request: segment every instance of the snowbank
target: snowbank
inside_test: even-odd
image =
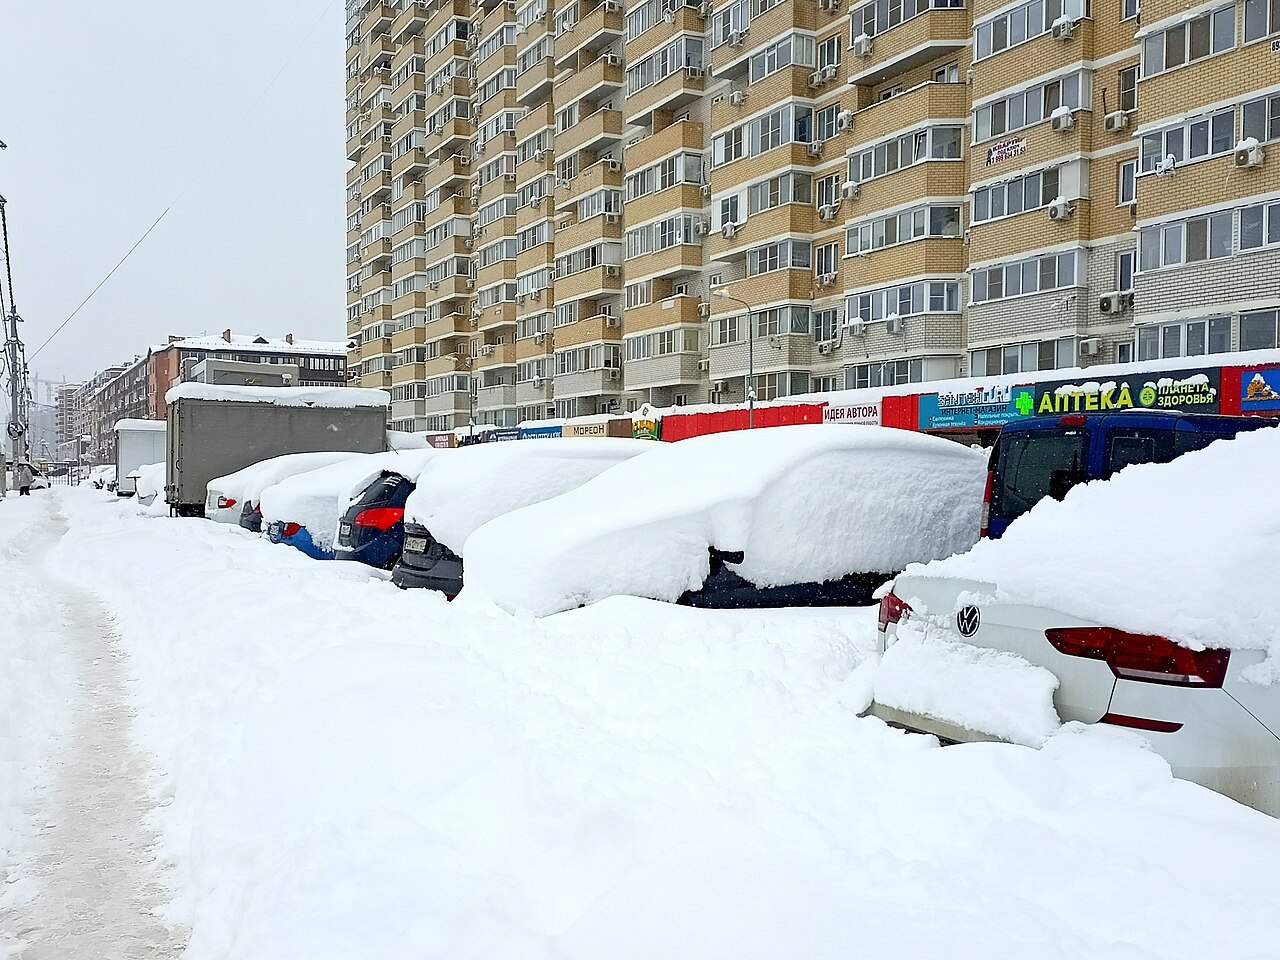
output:
[[[132,674],[136,734],[156,758],[160,862],[172,864],[178,895],[167,918],[193,929],[185,960],[473,958],[477,960],[824,960],[868,956],[962,960],[1194,960],[1266,956],[1280,935],[1273,894],[1280,823],[1171,776],[1163,760],[1103,731],[1069,727],[1038,750],[998,743],[945,748],[855,715],[840,702],[844,681],[873,647],[874,611],[702,611],[624,598],[537,621],[463,610],[429,591],[397,591],[358,564],[319,564],[208,522],[127,517],[90,495],[61,495],[71,529],[52,560],[111,605]],[[229,601],[174,628],[174,598],[209,596],[210,583]]]
[[[261,490],[259,502],[264,524],[276,521],[295,522],[306,528],[315,544],[323,550],[331,550],[337,533],[337,524],[353,497],[384,470],[393,470],[411,478],[421,472],[427,464],[443,452],[432,449],[359,455],[303,473],[291,476]]]
[[[604,438],[553,438],[535,441],[517,441],[459,448],[452,456],[435,460],[423,471],[406,505],[406,521],[424,525],[439,542],[467,558],[469,575],[470,554],[462,549],[473,531],[491,519],[572,490],[620,462],[655,449],[653,441]]]
[[[177,400],[185,398],[195,399],[266,403],[282,406],[300,406],[334,408],[389,407],[390,395],[383,390],[342,387],[289,387],[273,388],[267,387],[225,386],[188,382],[170,388],[166,394],[166,403],[171,404]]]
[[[1189,646],[1267,649],[1274,678],[1280,675],[1280,579],[1272,559],[1280,546],[1280,496],[1276,495],[1280,466],[1280,429],[1263,429],[1218,442],[1166,464],[1131,465],[1109,480],[1074,487],[1061,502],[1046,499],[1014,523],[999,540],[979,542],[969,553],[907,570],[913,576],[964,578],[997,585],[996,599],[1042,606],[1131,632],[1165,636]]]
[[[207,486],[210,501],[220,495],[239,501],[229,521],[238,521],[241,502],[257,500],[264,489],[289,477],[364,455],[353,452],[312,452],[306,453],[288,454],[255,463],[231,474],[211,480]]]
[[[826,424],[731,432],[646,447],[651,453],[618,466],[568,494],[494,520],[475,532],[467,543],[466,597],[488,599],[508,610],[524,609],[541,616],[622,593],[671,601],[702,584],[709,570],[708,547],[746,553],[736,572],[760,587],[829,580],[854,572],[891,574],[913,561],[947,556],[972,545],[978,534],[985,465],[983,455],[951,441],[879,427]]]

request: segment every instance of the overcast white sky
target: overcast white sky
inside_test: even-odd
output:
[[[201,168],[206,168],[161,224],[67,328],[31,364],[43,379],[80,379],[102,367],[131,358],[169,335],[223,330],[344,340],[344,142],[343,3],[326,0],[222,0],[212,3],[70,0],[53,3],[7,0],[0,4],[0,137],[10,148],[0,154],[0,194],[7,199],[15,285],[29,355],[61,323]],[[323,12],[318,28],[230,140],[218,148]]]

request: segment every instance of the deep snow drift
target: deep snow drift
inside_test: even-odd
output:
[[[723,433],[659,445],[561,497],[497,518],[477,531],[467,543],[466,603],[483,597],[507,609],[549,614],[615,595],[632,595],[672,601],[703,584],[709,569],[708,548],[745,551],[745,561],[732,569],[760,587],[833,579],[852,573],[894,573],[910,562],[944,557],[967,548],[977,539],[986,461],[982,454],[950,441],[879,427],[826,424]]]
[[[873,645],[874,610],[707,612],[621,597],[542,621],[459,607],[428,591],[400,592],[356,564],[319,564],[230,527],[198,520],[138,517],[133,506],[74,491],[56,494],[71,522],[51,561],[109,602],[130,657],[139,734],[164,773],[156,815],[178,887],[170,917],[193,926],[189,960],[482,958],[486,960],[777,960],[846,960],[853,956],[1002,960],[1242,958],[1271,956],[1280,928],[1271,893],[1280,846],[1280,823],[1170,776],[1167,765],[1127,736],[1069,726],[1039,750],[994,743],[944,749],[855,714],[852,673]],[[38,692],[21,700],[39,714],[46,701]],[[38,673],[56,680],[56,663]]]
[[[243,503],[257,501],[263,490],[289,477],[348,460],[363,455],[355,452],[305,452],[278,456],[252,464],[230,474],[210,480],[207,486],[206,518],[227,522],[238,522]],[[231,510],[219,511],[216,505],[219,495],[237,501]]]
[[[1131,465],[1108,480],[1073,487],[1061,502],[1045,499],[1011,525],[999,540],[981,542],[965,555],[907,569],[909,575],[966,578],[990,585],[997,600],[1039,605],[1135,633],[1165,636],[1192,647],[1209,646],[1268,649],[1272,680],[1280,676],[1280,574],[1273,559],[1280,544],[1280,429],[1262,429],[1217,442],[1168,463]]]

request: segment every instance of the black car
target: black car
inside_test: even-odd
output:
[[[238,522],[239,526],[254,533],[261,533],[263,520],[260,505],[246,497]]]
[[[435,539],[427,528],[418,524],[408,523],[404,525],[403,551],[392,572],[392,582],[403,588],[421,588],[432,589],[443,593],[451,599],[461,591],[463,584],[463,562],[461,557]]]
[[[893,578],[893,572],[850,574],[838,579],[820,582],[805,582],[769,587],[757,586],[733,571],[729,565],[743,563],[744,551],[722,551],[712,547],[710,551],[710,570],[702,586],[695,590],[687,591],[676,600],[680,605],[716,609],[846,606],[863,606],[871,603],[876,589]]]
[[[350,505],[340,520],[337,539],[334,548],[335,559],[359,561],[381,569],[390,569],[400,560],[406,537],[406,530],[403,520],[405,504],[415,484],[400,473],[384,470]]]

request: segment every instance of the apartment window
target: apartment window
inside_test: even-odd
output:
[[[812,321],[814,340],[818,343],[830,342],[836,339],[839,322],[839,310],[834,308],[821,309],[812,312]]]
[[[742,340],[739,322],[740,316],[735,314],[730,316],[715,318],[710,325],[710,340],[712,345],[722,345]]]
[[[642,306],[652,302],[652,281],[644,281],[626,285],[626,308],[632,308]]]
[[[646,0],[627,12],[625,23],[627,41],[634,40],[654,25],[657,19],[657,12],[658,4],[657,0]]]
[[[717,7],[713,13],[711,25],[711,48],[714,49],[729,41],[731,35],[745,33],[749,26],[751,18],[751,11],[748,0],[736,0],[724,8]]]
[[[1251,205],[1240,210],[1240,250],[1245,251],[1280,245],[1280,203]]]
[[[1139,328],[1137,334],[1137,359],[1146,360],[1224,353],[1230,351],[1230,317],[1211,317],[1187,322],[1144,326]],[[1274,319],[1271,329],[1274,335]],[[1241,349],[1246,349],[1243,345],[1243,332]]]
[[[1122,162],[1117,165],[1117,206],[1123,206],[1130,205],[1136,202],[1136,183],[1137,161],[1131,160]]]
[[[740,196],[735,194],[720,198],[719,203],[719,222],[721,226],[728,224],[739,224],[743,222],[740,216]]]
[[[838,131],[837,127],[840,104],[837,103],[825,108],[815,111],[814,118],[814,140],[821,142],[831,139],[836,136]]]
[[[972,271],[971,300],[976,304],[1078,285],[1078,266],[1081,260],[1076,251],[1067,251]]]
[[[1059,108],[1064,106],[1076,110],[1089,103],[1091,92],[1091,74],[1087,71],[1079,71],[1032,88],[985,104],[974,111],[974,141],[981,142],[1017,130],[1032,126],[1048,118]]]
[[[755,214],[784,204],[795,203],[810,203],[812,178],[807,174],[787,173],[751,186],[748,190],[748,215]]]
[[[784,269],[810,269],[812,261],[812,244],[805,241],[787,240],[768,244],[749,250],[748,255],[747,271],[749,276],[757,275]]]
[[[792,66],[813,67],[815,59],[815,44],[812,37],[795,34],[790,34],[752,55],[750,62],[750,82],[757,82],[778,71]]]
[[[1030,2],[1002,12],[975,26],[975,60],[980,60],[991,56],[1047,33],[1057,19],[1065,14],[1075,21],[1085,16],[1084,4],[1076,0],[1030,0]]]
[[[846,317],[849,322],[859,321],[865,323],[881,321],[890,315],[905,316],[926,313],[960,313],[959,283],[955,281],[931,280],[921,281],[849,295],[846,299]]]
[[[958,64],[952,63],[935,69],[932,74],[932,78],[933,82],[946,83],[959,83],[959,77]]]
[[[962,9],[965,5],[964,0],[873,0],[850,9],[851,28],[850,39],[855,39],[860,35],[873,37],[925,13],[930,9]]]
[[[1140,157],[1140,173],[1151,173],[1158,162],[1170,154],[1180,164],[1226,154],[1235,148],[1235,108],[1228,108],[1142,137]]]
[[[1235,5],[1233,4],[1170,27],[1146,37],[1143,41],[1142,56],[1142,76],[1149,77],[1230,49],[1235,45]]]
[[[1130,112],[1137,110],[1137,82],[1139,69],[1137,65],[1119,70],[1118,78],[1119,98],[1118,106],[1121,111]]]
[[[1280,32],[1280,0],[1244,0],[1244,11],[1243,40],[1247,43],[1273,33]]]
[[[681,36],[626,69],[627,94],[632,95],[658,83],[680,70],[688,68],[702,69],[704,65],[703,52],[703,41],[699,38]]]
[[[931,126],[885,141],[852,155],[849,160],[849,179],[864,182],[928,160],[960,159],[962,128],[957,126]]]
[[[840,62],[841,39],[838,34],[823,41],[817,45],[817,65],[819,69],[829,66],[838,66]]]
[[[1068,368],[1076,366],[1076,342],[1074,338],[1068,337],[1054,340],[1040,341],[1007,345],[970,351],[969,376],[977,377]]]
[[[1230,257],[1232,253],[1233,212],[1227,211],[1206,216],[1143,228],[1139,234],[1139,244],[1141,269],[1147,271],[1189,263]]]
[[[1138,18],[1140,10],[1140,0],[1121,0],[1122,13],[1121,18],[1122,22]]]
[[[1252,137],[1261,142],[1280,139],[1280,93],[1245,103],[1242,112],[1242,137]]]
[[[856,223],[846,229],[846,253],[851,256],[930,237],[960,237],[960,207],[948,205],[930,206],[926,205]]]
[[[815,258],[815,273],[820,276],[825,275],[833,275],[838,273],[839,248],[837,243],[832,242],[816,247],[814,252]]]
[[[846,386],[856,389],[923,382],[923,360],[916,359],[858,364],[846,369]]]
[[[712,165],[718,166],[747,155],[756,156],[787,143],[807,143],[812,139],[813,121],[812,107],[789,103],[747,123],[717,136],[713,139],[712,152]]]
[[[817,180],[815,186],[815,202],[817,206],[834,205],[840,198],[841,178],[839,174],[833,174]]]
[[[1121,292],[1129,292],[1133,290],[1133,280],[1135,271],[1136,257],[1136,251],[1124,251],[1117,254],[1116,259],[1116,289]]]
[[[973,194],[972,207],[972,220],[975,224],[1018,214],[1047,206],[1059,195],[1060,181],[1060,171],[1056,167],[1014,178],[1006,182],[976,189]]]
[[[1280,312],[1276,310],[1246,312],[1240,315],[1240,350],[1272,349],[1277,346],[1277,324]]]

